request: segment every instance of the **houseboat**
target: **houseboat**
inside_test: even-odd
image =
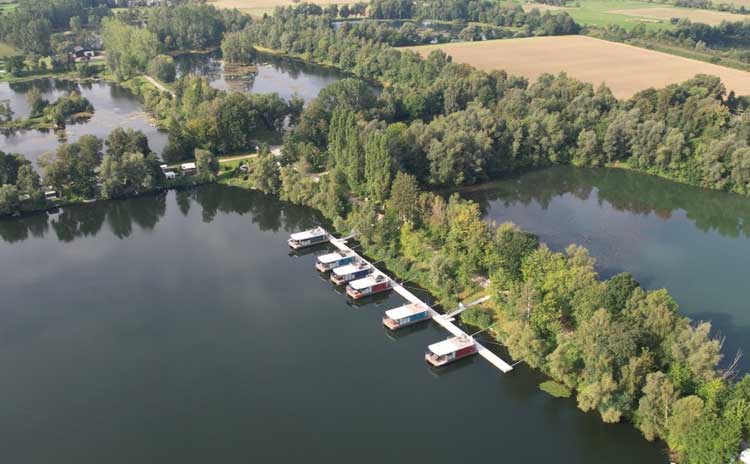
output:
[[[362,261],[334,268],[330,278],[331,282],[336,285],[342,285],[352,281],[366,277],[373,272],[373,267],[369,264]]]
[[[412,303],[386,311],[382,321],[384,325],[391,330],[396,330],[431,318],[431,311],[429,307],[420,303]]]
[[[435,367],[439,367],[474,354],[478,351],[474,339],[466,335],[462,335],[445,340],[428,346],[428,350],[425,354],[425,360]]]
[[[313,229],[297,233],[291,234],[288,243],[291,248],[298,249],[319,244],[329,240],[329,235],[326,230],[320,227],[318,227]]]
[[[326,272],[338,267],[353,263],[356,258],[352,252],[348,251],[337,251],[332,253],[322,255],[317,258],[315,267],[320,272]]]
[[[367,296],[373,295],[390,290],[392,288],[390,279],[382,274],[375,274],[356,280],[350,282],[346,289],[347,295],[353,299],[357,300]]]

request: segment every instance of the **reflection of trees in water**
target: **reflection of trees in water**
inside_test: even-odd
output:
[[[25,94],[33,88],[38,89],[42,94],[46,93],[50,93],[54,91],[67,92],[77,90],[79,87],[77,82],[72,80],[66,80],[46,78],[27,81],[11,83],[9,85],[10,89],[19,94]]]
[[[595,188],[599,204],[605,202],[616,210],[637,214],[652,214],[667,220],[676,210],[684,210],[688,218],[703,232],[714,230],[727,237],[750,236],[750,198],[721,192],[700,189],[652,176],[616,169],[580,169],[569,167],[556,167],[527,173],[508,180],[490,184],[466,191],[465,196],[478,202],[484,214],[489,210],[490,202],[500,201],[506,208],[515,203],[526,205],[536,201],[543,209],[547,209],[553,198],[568,194],[582,200],[589,200]]]
[[[205,77],[210,80],[217,80],[222,77],[221,52],[216,52],[208,54],[186,54],[177,56],[175,60],[178,78],[187,74],[191,74]]]
[[[59,241],[66,242],[98,234],[105,223],[116,237],[125,238],[132,234],[135,225],[145,230],[154,229],[159,221],[166,214],[167,192],[153,195],[75,206],[64,208],[56,215],[41,213],[15,218],[0,219],[0,239],[11,243],[25,240],[31,236],[43,237],[51,227]],[[199,205],[203,222],[212,222],[219,213],[251,214],[251,221],[263,230],[292,232],[312,227],[321,223],[322,219],[317,212],[309,208],[287,204],[262,193],[212,184],[190,189],[175,190],[175,201],[179,211],[185,216],[189,214],[194,203]]]
[[[8,218],[0,219],[0,237],[3,241],[11,243],[26,240],[29,236],[38,237],[42,237],[47,231],[49,227],[48,217],[46,213],[29,215],[18,218]]]

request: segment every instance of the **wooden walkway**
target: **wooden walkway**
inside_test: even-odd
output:
[[[466,333],[453,323],[453,317],[472,306],[476,305],[488,300],[490,296],[486,296],[475,301],[447,315],[443,315],[430,308],[432,319],[442,327],[453,335],[471,337]],[[477,353],[504,373],[509,372],[514,368],[498,356],[475,340],[477,348]],[[386,276],[391,282],[393,290],[410,303],[416,303],[430,307],[411,292],[396,281],[386,275]],[[330,243],[340,250],[350,252],[363,261],[372,264],[345,244],[347,238],[341,239],[331,237]],[[376,272],[385,275],[374,266]]]

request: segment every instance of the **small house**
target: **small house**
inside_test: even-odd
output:
[[[177,173],[176,172],[169,170],[171,171],[165,171],[164,174],[166,179],[168,180],[172,180],[176,179],[177,175]]]
[[[85,48],[80,46],[76,46],[71,54],[72,58],[76,61],[87,61],[95,56],[95,51],[90,49]]]
[[[169,168],[167,164],[162,164],[161,163],[160,168],[162,171],[163,172],[165,172],[169,170]]]
[[[197,172],[197,168],[195,163],[193,162],[189,162],[191,163],[185,163],[181,164],[181,171],[182,175],[186,176],[189,175],[193,175]]]
[[[53,200],[58,198],[58,194],[55,189],[50,188],[46,188],[43,193],[46,200]]]

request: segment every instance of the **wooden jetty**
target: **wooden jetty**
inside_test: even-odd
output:
[[[453,335],[460,337],[471,337],[454,323],[454,317],[469,308],[488,300],[490,296],[486,296],[468,304],[460,306],[458,309],[448,314],[443,315],[430,308],[432,319],[442,327]],[[505,374],[509,372],[514,368],[498,356],[475,340],[474,339],[477,349],[477,353]],[[393,291],[394,291],[411,304],[416,304],[427,305],[423,301],[396,281],[388,277],[391,281]],[[346,243],[350,237],[339,239],[331,235],[329,239],[331,244],[341,251],[352,253],[358,257],[359,259],[372,265],[360,255],[350,248]],[[380,271],[376,270],[378,274],[386,275]]]

